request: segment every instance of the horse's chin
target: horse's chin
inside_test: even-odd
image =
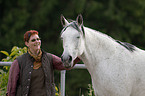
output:
[[[66,68],[70,68],[74,66],[73,65],[72,63],[64,63],[64,67]]]
[[[65,66],[65,68],[71,68],[71,66]]]

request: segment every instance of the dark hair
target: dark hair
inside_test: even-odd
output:
[[[38,31],[34,30],[29,30],[31,31],[27,31],[24,35],[24,41],[27,42],[28,42],[31,36],[32,35],[37,34],[38,36]]]

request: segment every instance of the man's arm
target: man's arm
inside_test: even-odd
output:
[[[15,96],[16,92],[17,82],[19,77],[19,73],[20,69],[19,71],[19,65],[17,60],[13,60],[15,61],[13,62],[10,68],[9,75],[8,83],[7,87],[7,91],[6,96]]]

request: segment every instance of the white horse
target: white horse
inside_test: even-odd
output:
[[[81,59],[84,63],[88,70],[91,76],[94,89],[96,96],[145,96],[145,51],[142,50],[128,43],[125,43],[115,40],[108,36],[104,34],[89,28],[83,26],[83,19],[81,15],[79,15],[76,20],[69,23],[64,17],[65,16],[61,16],[61,21],[64,27],[61,33],[61,37],[63,41],[63,45],[64,51],[62,55],[62,62],[63,60],[65,66],[67,67],[71,67],[73,66],[73,62],[77,57]]]

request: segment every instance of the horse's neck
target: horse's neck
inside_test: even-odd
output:
[[[83,56],[82,54],[82,59],[85,59],[83,60],[87,62],[91,61],[90,62],[94,60],[99,62],[100,61],[103,59],[107,58],[114,54],[114,53],[116,49],[114,45],[115,44],[116,44],[112,38],[104,34],[88,28],[84,27],[85,31],[85,48]]]

